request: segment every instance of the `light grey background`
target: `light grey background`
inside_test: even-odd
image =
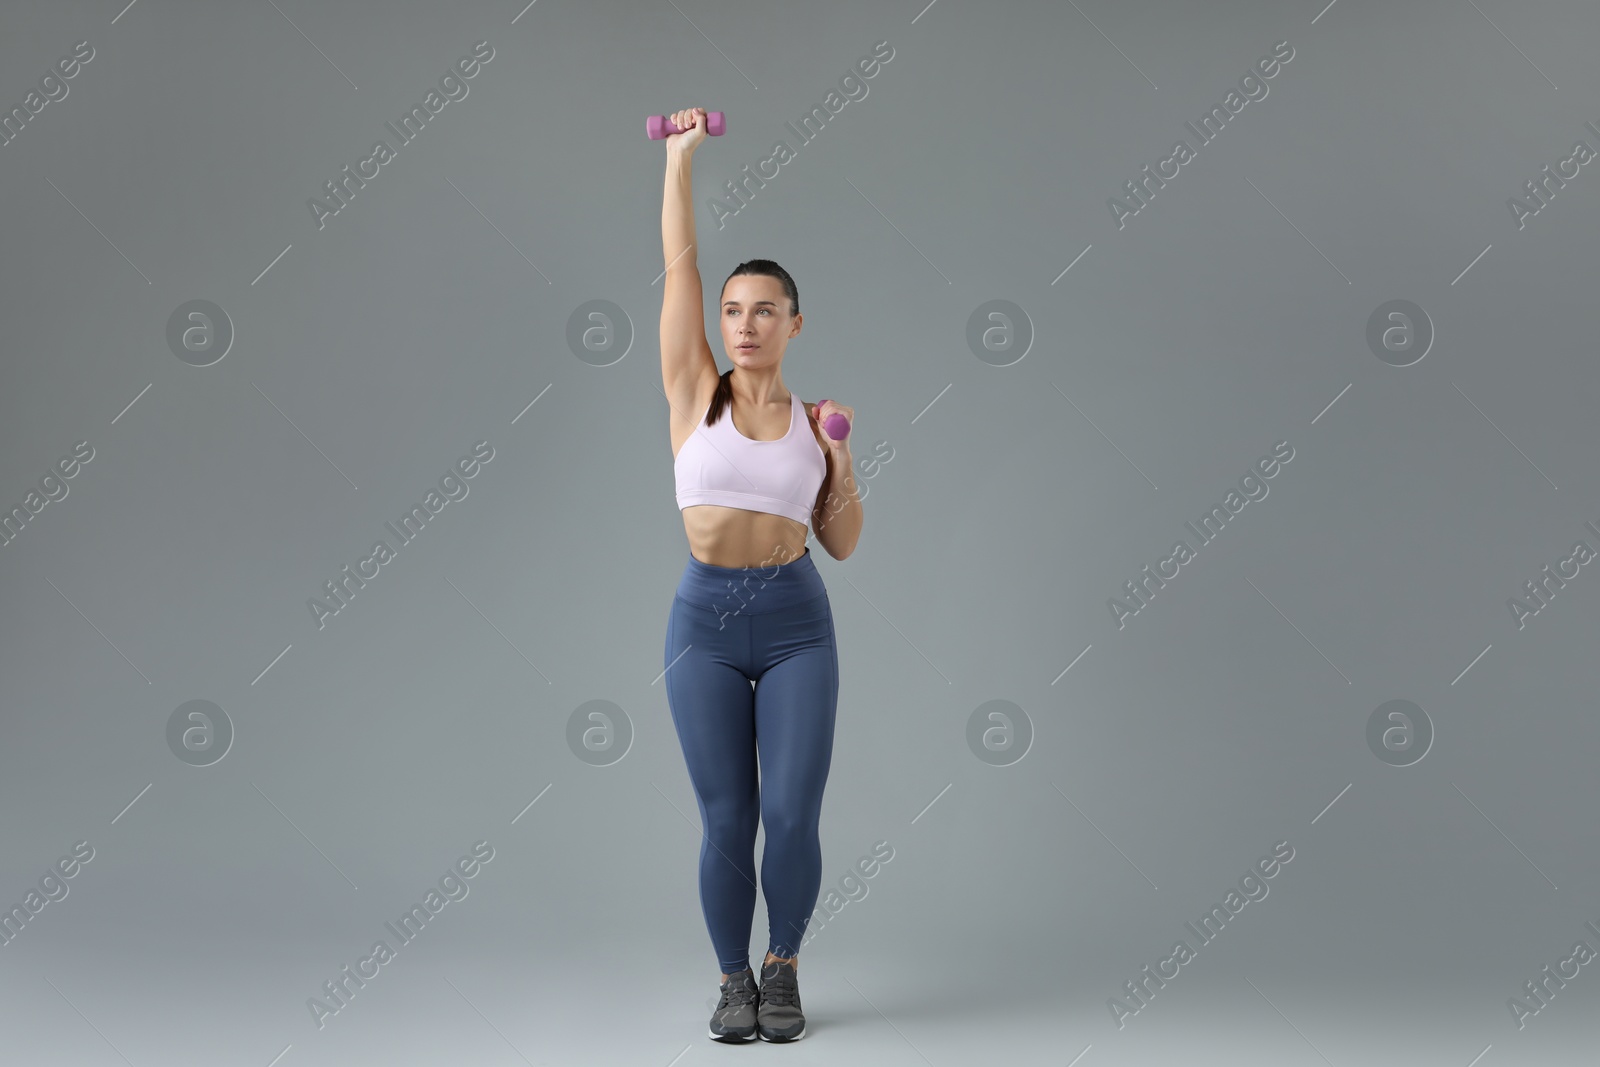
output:
[[[908,4],[210,3],[8,4],[0,46],[0,105],[9,112],[82,39],[96,54],[0,153],[0,309],[5,327],[0,503],[9,512],[82,440],[95,456],[0,552],[0,904],[15,905],[82,840],[95,854],[0,952],[5,1062],[86,1064],[690,1064],[767,1055],[809,1063],[1591,1064],[1600,981],[1591,962],[1519,1029],[1507,1002],[1600,925],[1600,864],[1594,852],[1598,579],[1587,566],[1520,629],[1507,603],[1600,523],[1594,456],[1596,182],[1591,163],[1520,229],[1506,202],[1600,126],[1600,10],[1580,2]],[[696,104],[728,113],[729,132],[695,155],[696,216],[709,323],[722,279],[743,258],[773,257],[797,278],[805,324],[782,369],[789,388],[854,406],[853,456],[893,455],[867,476],[860,548],[843,564],[812,545],[835,611],[842,675],[837,740],[822,822],[825,894],[882,840],[895,854],[801,951],[808,1039],[781,1052],[727,1051],[704,1036],[717,974],[697,895],[698,814],[659,680],[667,611],[685,560],[657,352],[663,145],[643,137],[644,117]],[[470,886],[320,1029],[306,1006],[479,840],[495,849]],[[306,606],[482,440],[495,458],[322,629]],[[481,41],[494,59],[323,228],[306,206]],[[218,704],[236,732],[223,760],[192,767],[168,747],[167,722],[192,699]],[[224,359],[197,368],[168,347],[168,319],[193,299],[223,308],[236,334]],[[1436,335],[1421,361],[1395,367],[1367,345],[1368,318],[1393,299],[1423,308]],[[1422,761],[1393,767],[1367,745],[1368,719],[1392,699],[1420,706],[1435,734]],[[1210,945],[1187,931],[1280,840],[1295,854]],[[1295,454],[1209,545],[1185,531],[1281,441]],[[1282,40],[1295,54],[1209,145],[1188,131]],[[1022,309],[1027,355],[983,358],[966,341],[973,313],[995,299]],[[1182,137],[1197,155],[1120,229],[1106,202]],[[894,54],[809,144],[788,130],[883,40]],[[1106,602],[1184,536],[1197,554],[1121,628]],[[1197,956],[1120,1028],[1107,1002],[1183,937]],[[796,156],[720,228],[707,202],[782,138]],[[594,767],[567,740],[575,712],[609,700],[621,758]],[[1027,753],[995,767],[968,744],[969,724],[1001,700]],[[570,321],[595,299],[616,305],[611,349],[573,350]],[[766,908],[758,901],[751,951],[765,950]]]

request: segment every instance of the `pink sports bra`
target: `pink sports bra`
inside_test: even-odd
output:
[[[710,405],[674,460],[676,499],[680,510],[693,505],[715,505],[780,515],[808,525],[826,473],[826,456],[811,430],[803,404],[791,390],[791,420],[788,432],[776,441],[758,441],[747,438],[734,427],[731,405],[725,404],[721,418],[710,426],[704,421]]]

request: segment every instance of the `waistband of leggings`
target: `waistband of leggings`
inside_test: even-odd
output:
[[[813,600],[827,592],[815,565],[808,545],[800,557],[785,563],[762,566],[731,568],[707,564],[689,554],[676,595],[691,605],[730,614],[761,614],[785,609]]]

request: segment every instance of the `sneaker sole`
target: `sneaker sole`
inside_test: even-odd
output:
[[[758,1027],[758,1035],[760,1039],[773,1043],[788,1043],[799,1040],[805,1037],[807,1032],[805,1025],[803,1024],[801,1030],[796,1034],[791,1037],[770,1037],[765,1033],[760,1032]]]
[[[729,1033],[719,1034],[708,1029],[708,1036],[713,1040],[726,1043],[745,1043],[755,1039],[757,1035],[753,1032],[747,1036],[742,1036],[736,1033]]]

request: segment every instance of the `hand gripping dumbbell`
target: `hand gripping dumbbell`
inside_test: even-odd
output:
[[[849,434],[851,427],[849,419],[841,413],[835,412],[828,416],[823,425],[824,430],[832,440],[842,440]],[[819,408],[829,401],[823,400],[818,403]]]
[[[651,139],[662,139],[670,135],[684,132],[664,115],[652,115],[647,118],[647,136]],[[706,114],[706,133],[711,136],[722,136],[726,129],[724,112],[712,111]]]

